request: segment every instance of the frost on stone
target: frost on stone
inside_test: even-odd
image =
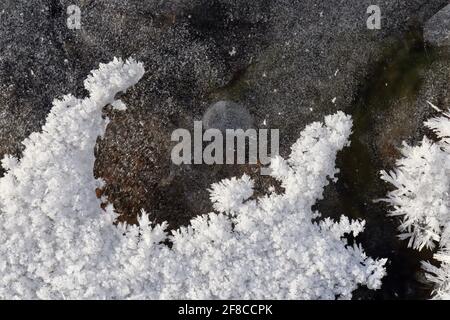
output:
[[[439,140],[435,143],[424,137],[419,146],[410,146],[405,143],[401,149],[403,157],[396,162],[396,169],[389,172],[381,171],[381,178],[393,185],[395,189],[389,193],[386,201],[390,203],[393,209],[390,214],[401,218],[399,229],[401,231],[400,238],[409,240],[408,245],[415,249],[420,250],[424,248],[433,249],[438,245],[439,251],[433,257],[442,264],[439,268],[427,262],[423,263],[424,269],[428,272],[427,277],[436,284],[435,298],[450,298],[450,183],[450,124],[449,113],[442,113],[442,116],[428,120],[425,125],[436,133]]]
[[[144,75],[143,65],[134,61],[116,59],[110,63],[103,64],[88,77],[84,84],[90,95],[82,100],[69,95],[55,101],[41,133],[34,133],[24,141],[25,149],[20,160],[10,156],[4,157],[2,164],[7,171],[0,183],[0,298],[81,299],[160,299],[164,298],[223,299],[281,299],[348,299],[359,285],[365,285],[371,289],[379,289],[384,272],[385,259],[375,260],[366,256],[360,245],[348,245],[345,235],[360,233],[364,227],[364,221],[351,221],[343,216],[338,223],[328,219],[320,220],[311,207],[322,195],[324,188],[337,171],[334,165],[337,152],[347,145],[352,123],[350,117],[340,112],[325,118],[325,123],[315,122],[305,128],[287,160],[278,157],[272,162],[273,176],[280,180],[285,191],[281,194],[273,193],[257,199],[252,198],[253,182],[248,176],[223,180],[211,186],[210,197],[217,212],[193,218],[190,225],[168,233],[166,223],[154,225],[150,215],[143,211],[138,219],[139,225],[115,224],[116,214],[111,204],[101,209],[101,200],[96,197],[95,189],[103,184],[93,176],[94,152],[97,138],[103,135],[108,120],[102,117],[102,108],[108,104],[124,110],[123,103],[114,99],[115,95],[133,85]],[[167,240],[173,242],[170,248],[164,244]]]

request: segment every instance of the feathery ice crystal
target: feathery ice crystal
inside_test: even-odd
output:
[[[55,101],[41,133],[34,133],[24,141],[25,148],[21,160],[7,155],[1,163],[8,172],[0,180],[0,298],[87,299],[148,298],[225,298],[287,298],[320,299],[349,298],[358,285],[379,289],[384,272],[385,259],[375,260],[365,255],[360,246],[349,246],[343,234],[357,234],[364,229],[364,221],[351,221],[343,216],[338,223],[328,219],[318,220],[319,214],[310,209],[322,195],[323,189],[337,171],[334,166],[336,153],[348,143],[352,123],[350,117],[340,112],[325,118],[325,123],[314,122],[305,128],[287,160],[278,157],[272,162],[273,176],[281,181],[286,192],[251,200],[253,181],[247,176],[225,180],[211,186],[210,193],[216,212],[194,218],[190,225],[169,233],[165,231],[167,224],[153,225],[144,211],[139,220],[139,226],[121,224],[114,226],[116,215],[111,204],[103,211],[93,190],[103,184],[93,176],[95,140],[104,133],[108,121],[102,117],[102,108],[108,104],[124,109],[124,104],[113,97],[136,83],[144,74],[143,64],[115,59],[111,63],[103,64],[88,77],[84,84],[89,93],[88,98],[78,99],[70,95]],[[161,243],[167,239],[174,243],[171,248]]]
[[[390,183],[396,188],[388,193],[387,201],[393,206],[391,216],[399,216],[403,219],[398,229],[402,232],[400,239],[409,239],[408,245],[418,250],[425,248],[433,249],[438,242],[439,250],[433,257],[441,264],[439,268],[427,262],[422,263],[427,273],[427,278],[436,284],[435,298],[450,299],[450,168],[450,113],[443,112],[442,116],[428,120],[425,125],[434,131],[440,140],[434,143],[424,136],[420,146],[410,146],[404,143],[402,150],[403,157],[396,162],[396,169],[388,173],[384,171],[381,172],[381,178]]]

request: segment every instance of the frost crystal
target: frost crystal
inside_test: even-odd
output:
[[[410,146],[404,143],[402,150],[403,157],[396,162],[396,169],[388,173],[384,171],[381,172],[381,178],[393,185],[395,189],[387,194],[389,198],[385,200],[393,206],[391,215],[400,216],[402,220],[399,227],[401,239],[409,239],[408,245],[418,250],[425,248],[433,249],[438,244],[439,250],[433,257],[441,263],[440,269],[427,262],[423,263],[424,269],[428,272],[427,276],[432,282],[436,283],[435,298],[450,299],[450,161],[450,121],[448,113],[443,113],[443,116],[429,120],[424,124],[436,133],[439,139],[435,144],[425,137],[419,146]]]
[[[55,101],[41,133],[34,133],[24,141],[25,149],[21,160],[8,156],[2,162],[7,172],[0,182],[0,298],[81,299],[100,299],[223,298],[262,299],[267,298],[320,299],[349,298],[358,285],[365,285],[372,289],[380,288],[386,259],[375,260],[366,256],[360,246],[349,246],[343,234],[360,233],[365,225],[362,221],[350,221],[343,216],[338,223],[328,219],[320,221],[310,207],[322,196],[323,189],[336,172],[334,165],[336,153],[346,145],[351,131],[351,118],[341,112],[325,117],[325,124],[316,122],[306,127],[293,147],[289,159],[276,158],[272,164],[273,176],[281,181],[286,192],[279,194],[274,193],[258,199],[251,199],[253,183],[247,176],[225,180],[211,186],[210,193],[216,212],[194,218],[189,225],[169,234],[166,230],[167,224],[153,225],[145,211],[139,218],[139,225],[113,224],[116,217],[112,204],[102,210],[94,191],[102,183],[93,176],[95,140],[104,133],[108,121],[102,117],[102,109],[107,103],[119,109],[125,109],[123,102],[114,100],[115,94],[135,84],[144,74],[143,65],[134,61],[116,59],[107,65],[103,64],[88,77],[84,84],[90,95],[86,99],[78,99],[70,95]],[[171,248],[162,243],[168,239],[173,243]]]

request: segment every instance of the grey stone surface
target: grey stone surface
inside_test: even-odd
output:
[[[218,101],[212,105],[208,108],[203,116],[203,129],[217,129],[224,133],[226,132],[226,129],[241,129],[246,130],[253,127],[253,119],[247,109],[240,105],[231,101]]]
[[[450,4],[449,4],[441,10],[432,17],[427,21],[424,27],[424,37],[427,42],[434,45],[439,46],[450,46]]]
[[[168,220],[172,228],[187,223],[194,215],[208,212],[211,208],[206,188],[222,178],[247,173],[256,178],[256,192],[274,182],[260,177],[255,166],[175,166],[170,162],[171,132],[177,128],[192,129],[194,120],[201,120],[207,109],[216,101],[233,101],[248,109],[256,127],[266,122],[268,128],[280,129],[280,153],[285,156],[305,125],[337,110],[343,110],[356,116],[355,149],[341,160],[343,168],[342,184],[330,187],[325,196],[329,201],[321,204],[325,215],[334,216],[343,213],[368,219],[364,242],[370,256],[387,257],[394,261],[387,284],[374,296],[387,298],[420,296],[419,287],[413,277],[421,259],[409,253],[395,238],[395,222],[385,224],[383,208],[365,205],[376,192],[368,186],[357,185],[361,179],[371,181],[363,174],[352,176],[353,168],[360,163],[377,163],[366,172],[390,165],[391,153],[405,136],[421,137],[421,121],[433,113],[420,103],[405,103],[411,99],[433,99],[441,107],[448,106],[448,58],[418,53],[408,44],[402,59],[396,59],[399,46],[405,42],[424,48],[419,37],[405,41],[405,33],[412,29],[421,30],[429,19],[448,4],[448,0],[378,0],[382,14],[381,30],[368,30],[366,8],[374,2],[370,0],[302,0],[271,1],[197,0],[152,1],[116,0],[1,0],[0,5],[0,156],[6,153],[21,154],[21,140],[41,127],[54,98],[66,93],[85,95],[81,82],[90,70],[116,56],[132,56],[144,63],[147,71],[143,79],[122,98],[129,105],[126,113],[109,111],[111,121],[103,141],[99,142],[95,174],[104,178],[107,183],[104,193],[111,199],[124,220],[134,223],[136,214],[144,207],[156,221]],[[82,30],[68,30],[66,23],[66,8],[73,4],[80,5]],[[393,95],[388,100],[393,103],[384,103],[384,95]],[[368,191],[360,200],[352,196]],[[392,91],[381,91],[386,82]],[[408,67],[414,61],[420,61],[415,68]],[[364,87],[376,85],[370,93]],[[405,88],[397,87],[395,83],[405,83]],[[413,267],[401,261],[414,261]],[[423,79],[411,83],[406,79]],[[383,101],[381,109],[375,101]],[[348,202],[359,206],[357,211]],[[364,115],[371,110],[370,118]]]

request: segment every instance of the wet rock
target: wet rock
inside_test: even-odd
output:
[[[427,21],[424,27],[424,37],[427,42],[431,44],[439,47],[443,46],[450,47],[450,3]]]

